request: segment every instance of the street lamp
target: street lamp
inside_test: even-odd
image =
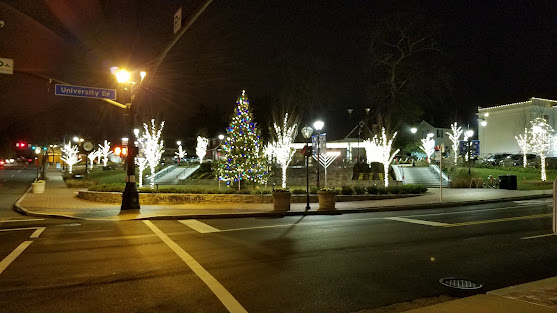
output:
[[[305,126],[301,131],[302,134],[305,139],[306,143],[305,151],[306,163],[306,199],[307,201],[306,210],[310,210],[309,199],[309,149],[308,140],[311,136],[313,132],[312,128],[308,126]]]
[[[412,127],[410,130],[411,134],[412,132],[413,138],[413,145],[412,149],[413,151],[416,145],[415,136],[416,132],[417,134],[417,129],[416,127]]]
[[[466,135],[468,140],[468,160],[469,170],[468,172],[471,177],[471,139],[474,134],[474,131],[471,129],[470,129],[466,131]]]
[[[319,190],[320,186],[320,182],[319,178],[320,178],[319,174],[320,170],[320,145],[321,141],[320,139],[321,131],[324,125],[324,122],[319,120],[315,122],[314,121],[314,126],[317,131],[318,131],[317,142],[317,187]]]
[[[135,159],[136,151],[134,145],[128,145],[127,158],[127,164],[126,185],[122,197],[121,210],[140,210],[139,195],[135,180]],[[123,89],[129,91],[129,101],[126,105],[129,122],[128,129],[128,138],[133,138],[135,122],[135,108],[132,107],[132,103],[134,98],[133,89],[135,82],[131,81],[131,74],[125,70],[121,69],[116,72],[115,74],[117,81],[121,84]],[[141,71],[140,76],[141,78],[140,83],[145,78],[146,72]]]

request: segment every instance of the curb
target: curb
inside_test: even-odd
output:
[[[307,211],[267,212],[239,213],[194,214],[186,215],[172,215],[150,216],[126,219],[127,220],[121,220],[106,218],[85,218],[61,214],[45,213],[39,213],[28,210],[20,205],[30,188],[26,192],[14,205],[14,209],[23,215],[37,217],[43,217],[78,220],[113,221],[146,220],[164,220],[187,219],[204,219],[227,218],[267,217],[274,218],[281,218],[287,216],[332,215],[337,215],[359,213],[417,210],[421,209],[450,207],[496,203],[523,200],[527,200],[547,198],[551,198],[553,194],[543,194],[502,198],[485,200],[479,200],[456,202],[443,202],[395,206],[373,207],[354,209],[347,209],[320,211],[316,210]]]

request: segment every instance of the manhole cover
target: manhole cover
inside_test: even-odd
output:
[[[450,277],[448,278],[443,278],[439,280],[440,283],[445,286],[458,289],[464,289],[468,290],[479,289],[483,287],[483,285],[466,279],[454,278]]]

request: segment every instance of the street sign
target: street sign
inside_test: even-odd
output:
[[[479,156],[480,152],[480,141],[478,140],[471,140],[470,143],[470,154],[472,157]],[[468,141],[463,140],[459,140],[459,155],[466,155],[468,151]]]
[[[57,84],[55,86],[55,95],[76,97],[93,98],[116,100],[116,90],[112,89],[105,89],[90,87],[77,86]]]
[[[182,15],[182,8],[180,7],[176,12],[174,15],[174,34],[175,34],[179,31],[181,27]]]
[[[14,61],[13,59],[5,58],[0,58],[0,74],[13,74]]]

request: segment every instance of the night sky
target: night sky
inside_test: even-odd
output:
[[[388,1],[234,1],[215,0],[185,34],[164,59],[154,75],[150,73],[137,98],[138,118],[141,123],[153,117],[166,120],[165,138],[191,140],[197,134],[213,137],[223,133],[241,90],[247,89],[258,125],[264,130],[270,125],[273,111],[295,102],[302,125],[322,117],[330,139],[341,139],[355,126],[365,107],[378,108],[369,84],[381,74],[373,70],[369,49],[373,32],[381,22],[395,16],[420,17],[435,42],[436,54],[414,60],[426,70],[434,66],[443,74],[435,77],[437,84],[425,84],[419,94],[423,115],[407,117],[406,122],[424,120],[444,128],[452,121],[475,124],[474,115],[476,108],[527,100],[533,96],[557,100],[556,66],[557,10],[555,1],[412,1],[396,5]],[[1,144],[6,145],[21,139],[29,141],[51,141],[78,135],[97,141],[107,138],[115,140],[125,133],[123,111],[102,101],[54,96],[54,85],[39,76],[53,78],[77,85],[116,89],[116,83],[109,71],[111,66],[148,69],[155,63],[157,56],[173,37],[172,15],[182,6],[184,25],[204,1],[100,1],[86,0],[74,1],[6,0],[0,2],[0,19],[6,22],[0,30],[0,57],[15,59],[16,74],[0,76],[0,118]],[[350,120],[346,109],[354,108],[354,117]]]

